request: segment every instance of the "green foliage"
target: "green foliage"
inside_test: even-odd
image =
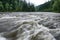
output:
[[[52,11],[56,12],[60,12],[60,0],[52,0],[50,1],[49,1],[43,4],[36,7],[37,11],[49,11],[47,12],[51,11],[52,13]]]
[[[19,12],[23,11],[24,12],[31,11],[35,11],[34,5],[32,4],[28,5],[30,4],[28,3],[24,0],[25,1],[19,0],[0,0],[0,12],[3,12],[1,11],[6,12],[11,12],[15,11],[18,12],[19,10]]]
[[[3,6],[1,0],[0,3],[0,11],[3,11]]]
[[[35,11],[35,6],[32,4],[28,3],[28,7],[29,11],[28,9],[29,12],[34,11]]]
[[[7,12],[9,9],[9,4],[7,2],[5,5],[6,9]]]
[[[52,0],[47,2],[43,4],[38,6],[34,6],[34,4],[28,3],[24,0],[23,1],[21,0],[0,0],[0,12],[29,12],[40,11],[44,11],[48,12],[46,11],[51,12],[49,11],[53,12],[52,11],[56,12],[60,12],[60,0]]]
[[[53,7],[53,11],[58,12],[60,12],[60,0],[56,0],[58,1],[54,1]]]
[[[51,6],[51,1],[49,1],[41,5],[37,6],[37,11],[52,11]]]

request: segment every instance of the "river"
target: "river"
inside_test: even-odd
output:
[[[0,12],[0,40],[60,40],[60,14],[59,13],[47,12]]]

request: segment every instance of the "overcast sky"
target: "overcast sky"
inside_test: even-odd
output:
[[[48,1],[49,0],[25,0],[28,2],[32,3],[36,6],[44,3]]]

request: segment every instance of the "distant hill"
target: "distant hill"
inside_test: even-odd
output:
[[[36,7],[37,11],[53,11],[49,8],[51,8],[51,1],[47,2],[41,5],[39,5]]]
[[[43,4],[36,7],[37,11],[45,11],[48,12],[46,11],[51,12],[49,11],[53,12],[51,11],[56,12],[60,12],[60,0],[52,0],[50,1],[49,1]]]

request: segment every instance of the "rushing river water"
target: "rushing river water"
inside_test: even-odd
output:
[[[7,13],[0,13],[0,40],[60,40],[60,14],[59,13],[45,12],[14,12],[10,13],[6,12]]]

